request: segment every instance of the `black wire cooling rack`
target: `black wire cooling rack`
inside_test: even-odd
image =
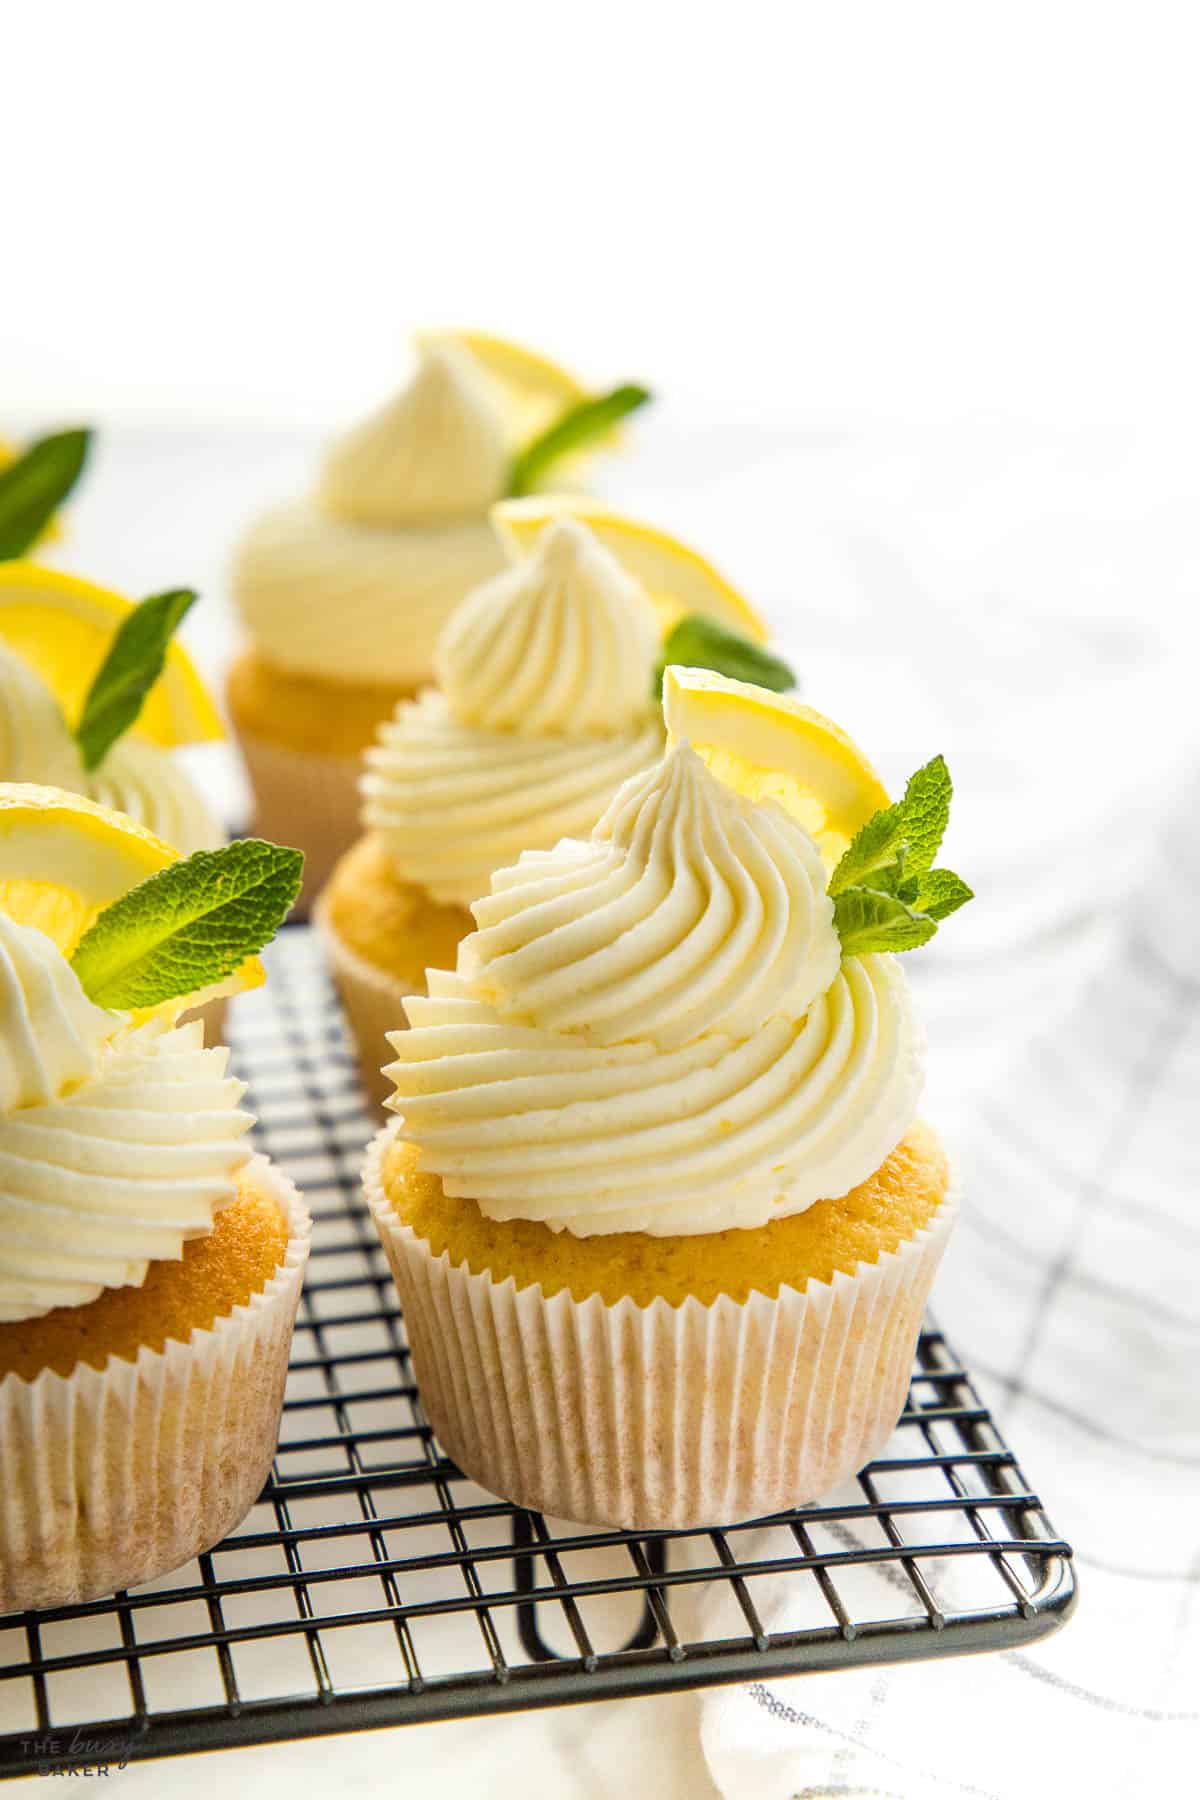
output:
[[[108,1600],[0,1620],[0,1774],[14,1775],[372,1727],[1018,1645],[1049,1633],[1067,1616],[1075,1597],[1069,1553],[939,1330],[922,1334],[906,1412],[884,1454],[826,1502],[741,1527],[644,1535],[586,1530],[514,1508],[475,1486],[443,1455],[422,1415],[394,1290],[358,1188],[358,1166],[372,1123],[363,1111],[338,1011],[307,930],[295,927],[272,948],[269,986],[236,1004],[231,1037],[264,1149],[300,1182],[316,1219],[312,1260],[297,1330],[278,1455],[271,1479],[243,1527],[213,1551],[168,1577]]]

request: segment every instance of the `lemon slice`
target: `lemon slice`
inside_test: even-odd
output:
[[[177,859],[179,853],[132,819],[80,796],[59,789],[19,783],[0,783],[0,910],[20,923],[38,927],[69,957],[100,912],[127,891]],[[174,1016],[210,999],[260,986],[266,977],[260,960],[253,956],[226,981],[199,993],[172,1000],[148,1011]]]
[[[507,554],[514,562],[530,555],[543,528],[553,520],[565,517],[581,520],[647,591],[658,612],[664,634],[684,613],[702,613],[760,643],[768,639],[769,627],[740,592],[731,585],[710,562],[685,543],[653,525],[630,518],[599,500],[573,495],[531,496],[497,502],[489,516]]]
[[[418,347],[449,343],[466,351],[484,370],[497,389],[515,443],[523,443],[542,432],[569,407],[588,397],[586,388],[569,371],[538,352],[501,337],[470,330],[430,330],[415,334]]]
[[[858,829],[891,801],[876,771],[849,735],[827,717],[795,699],[705,670],[670,666],[664,674],[663,704],[669,744],[687,741],[717,777],[751,800],[773,798],[801,823],[818,844],[828,865],[835,865]]]
[[[0,638],[45,679],[70,723],[78,720],[86,694],[111,644],[114,633],[133,610],[133,601],[54,569],[20,560],[0,563]],[[219,713],[189,655],[176,641],[169,646],[163,674],[153,688],[132,731],[165,748],[224,736]]]

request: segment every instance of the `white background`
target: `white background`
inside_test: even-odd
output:
[[[701,394],[715,412],[925,420],[994,414],[1062,420],[1195,418],[1199,406],[1195,58],[1188,8],[1158,5],[802,4],[564,4],[246,3],[180,7],[129,1],[9,4],[3,12],[3,300],[0,306],[0,408],[48,413],[327,420],[378,394],[413,322],[476,322],[541,343],[595,373],[642,373],[668,394]]]

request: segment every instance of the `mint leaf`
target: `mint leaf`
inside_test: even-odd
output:
[[[670,665],[704,668],[778,692],[790,691],[797,686],[795,674],[788,665],[750,639],[703,614],[691,613],[679,618],[664,640],[661,660],[654,676],[654,694],[661,698],[664,671]]]
[[[526,495],[535,489],[553,463],[605,435],[622,419],[648,402],[651,397],[649,390],[637,384],[623,384],[604,394],[588,398],[570,407],[550,426],[528,444],[515,458],[510,474],[508,493],[512,497]]]
[[[939,754],[910,778],[902,800],[874,814],[859,830],[829,878],[828,891],[834,902],[834,918],[845,956],[874,951],[903,951],[919,947],[933,936],[939,922],[975,896],[966,883],[950,870],[931,868],[948,823],[952,783],[944,759]]]
[[[916,885],[912,901],[919,911],[936,921],[942,920],[974,897],[973,890],[958,876],[948,869],[933,869],[921,875]]]
[[[38,541],[55,511],[74,486],[84,467],[92,435],[87,429],[75,429],[47,436],[33,443],[0,472],[0,561],[20,557]]]
[[[244,838],[215,851],[201,851],[163,869],[121,897],[101,913],[75,949],[71,964],[87,995],[98,1005],[121,1010],[149,1007],[202,990],[224,979],[271,940],[299,893],[304,860],[302,852],[260,840]]]
[[[834,896],[854,885],[864,884],[894,892],[902,879],[928,871],[939,848],[948,823],[952,784],[944,758],[939,754],[910,777],[902,800],[872,816],[856,835],[831,876],[828,892]]]
[[[191,590],[173,590],[148,598],[139,604],[121,624],[86,697],[75,735],[86,769],[96,769],[114,742],[136,722],[148,693],[162,672],[170,639],[198,596]]]
[[[939,754],[910,777],[901,806],[904,814],[909,868],[919,874],[931,867],[948,825],[952,785],[948,769],[943,757]]]
[[[833,897],[853,886],[866,883],[870,877],[883,877],[885,871],[896,869],[895,882],[901,878],[907,841],[904,801],[877,812],[860,828],[831,875],[827,889]],[[892,884],[881,878],[876,885],[885,888]]]
[[[937,928],[935,920],[910,908],[896,896],[864,888],[851,888],[838,895],[834,902],[834,923],[841,939],[843,956],[857,956],[872,952],[900,952],[920,947],[934,935]]]

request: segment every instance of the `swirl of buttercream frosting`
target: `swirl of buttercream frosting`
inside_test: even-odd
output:
[[[123,1022],[123,1018],[91,1003],[58,948],[46,934],[0,913],[0,1119],[19,1108],[44,1104],[93,1073],[100,1048]]]
[[[847,1192],[874,1172],[912,1124],[922,1083],[921,1038],[905,979],[894,956],[840,957],[815,847],[774,802],[748,803],[727,792],[686,746],[618,794],[589,845],[567,842],[498,874],[453,972],[430,973],[428,997],[405,1001],[410,1030],[393,1033],[392,1108],[449,1195],[472,1198],[489,1217],[531,1219],[583,1236],[623,1231],[675,1236],[760,1225]]]
[[[24,999],[12,1003],[36,1041],[35,1058],[51,1091],[42,1098],[0,1107],[0,1320],[21,1320],[94,1300],[105,1288],[142,1284],[151,1260],[178,1259],[187,1240],[210,1232],[215,1214],[235,1198],[235,1175],[249,1156],[242,1139],[253,1120],[238,1106],[245,1086],[226,1074],[228,1051],[204,1046],[201,1023],[170,1028],[158,1020],[131,1030],[118,1015],[106,1014],[104,1031],[68,965],[48,939],[32,945],[26,928],[19,953],[26,958]],[[51,1003],[39,995],[27,968],[30,957],[58,997]],[[64,1014],[73,1021],[74,1046],[69,1048]],[[25,1092],[41,1091],[26,1075]],[[4,942],[13,943],[11,921]]]
[[[841,953],[820,855],[809,836],[777,806],[753,805],[710,776],[692,749],[682,746],[621,789],[587,842],[522,856],[516,866],[500,872],[474,910],[479,929],[464,943],[461,972],[502,1015],[548,1029],[577,1032],[593,1043],[610,1044],[643,1038],[665,1048],[712,1031],[748,1036],[767,1018],[800,1017],[837,976]]]
[[[225,840],[225,832],[185,769],[170,751],[130,735],[113,746],[97,770],[84,773],[82,791],[99,803],[128,815],[187,856],[200,849],[218,848]]]
[[[69,788],[76,788],[81,765],[76,747],[56,699],[40,676],[0,641],[0,780],[11,782],[27,781]]]
[[[252,524],[239,546],[233,569],[234,597],[246,630],[262,657],[286,672],[338,682],[416,688],[430,678],[437,636],[454,608],[477,585],[501,571],[504,560],[496,535],[485,516],[389,529],[351,524],[335,518],[307,499],[273,505]]]
[[[358,524],[396,526],[454,518],[483,512],[504,493],[512,454],[504,415],[486,377],[468,354],[442,341],[418,346],[418,363],[410,382],[389,403],[337,439],[327,452],[318,492],[320,501],[332,516]]]
[[[362,785],[365,826],[379,834],[397,869],[440,903],[466,905],[487,891],[490,874],[529,846],[548,847],[562,837],[587,833],[624,779],[654,763],[662,749],[662,730],[658,720],[648,716],[637,729],[607,737],[569,738],[484,730],[458,722],[443,695],[429,689],[412,702],[402,703],[368,752]]]
[[[569,737],[615,734],[636,728],[654,710],[651,677],[659,636],[655,612],[641,587],[582,523],[566,519],[550,523],[542,532],[533,555],[473,591],[450,617],[438,641],[434,669],[452,712],[459,721],[489,730]]]

